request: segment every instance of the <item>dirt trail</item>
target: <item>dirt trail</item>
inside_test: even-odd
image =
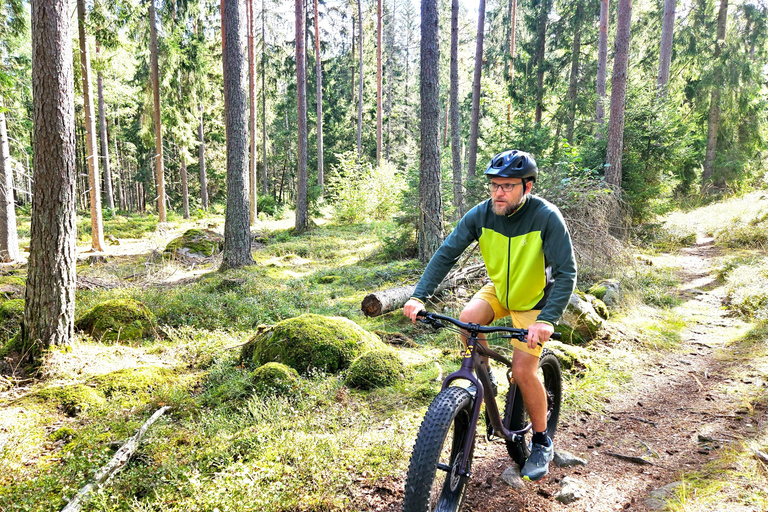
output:
[[[683,280],[681,290],[686,300],[681,313],[695,320],[683,333],[682,352],[673,355],[667,354],[639,369],[626,391],[613,396],[605,406],[603,414],[574,417],[560,424],[555,446],[589,460],[586,466],[571,468],[553,468],[547,479],[538,484],[527,483],[522,490],[511,489],[498,477],[510,463],[503,444],[480,443],[476,452],[475,477],[468,494],[466,511],[580,511],[651,510],[646,500],[651,492],[679,479],[680,474],[702,469],[706,463],[717,456],[717,449],[760,428],[741,416],[747,409],[740,409],[739,395],[728,391],[727,363],[716,356],[736,331],[745,331],[749,326],[729,316],[721,306],[724,292],[711,274],[710,266],[717,251],[710,239],[701,239],[697,245],[684,251],[676,257]],[[571,504],[563,505],[554,499],[564,476],[571,476],[582,483],[587,496]],[[653,465],[641,465],[608,456],[606,452],[645,457]]]

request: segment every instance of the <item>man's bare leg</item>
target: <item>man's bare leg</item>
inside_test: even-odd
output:
[[[474,323],[482,325],[487,325],[493,321],[494,315],[493,309],[489,303],[481,299],[472,299],[462,311],[459,320],[465,323]],[[481,334],[478,338],[479,343],[485,347],[488,347],[485,335]],[[466,346],[468,335],[462,330],[462,340]],[[483,360],[487,367],[489,362],[488,357],[482,357]]]
[[[535,432],[544,432],[547,428],[546,418],[547,406],[546,391],[543,384],[538,376],[538,368],[539,358],[535,356],[515,348],[513,355],[513,374],[515,382],[521,390],[526,408],[531,418],[532,425]]]

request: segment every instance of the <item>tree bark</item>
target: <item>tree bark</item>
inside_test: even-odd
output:
[[[225,34],[225,42],[223,54],[223,66],[227,159],[227,205],[226,209],[222,269],[239,268],[243,266],[253,264],[249,223],[248,156],[247,65],[246,9],[242,2],[227,3],[223,16],[222,23]]]
[[[485,22],[485,0],[480,0],[479,3],[474,74],[471,112],[470,131],[470,141],[468,162],[467,175],[468,179],[474,178],[476,174],[476,165],[477,143],[479,127],[479,108],[481,89],[482,61],[483,57],[483,46]]]
[[[251,225],[255,224],[257,217],[257,202],[258,198],[257,177],[257,153],[256,140],[257,136],[256,123],[255,69],[254,36],[254,0],[247,0],[247,39],[248,43],[249,83],[248,89],[249,95],[249,116],[250,138],[250,148],[249,171],[250,184],[249,188],[250,194],[250,200],[249,217]]]
[[[535,112],[535,123],[538,128],[541,124],[543,108],[544,89],[543,85],[544,75],[547,24],[549,12],[551,8],[551,0],[544,0],[541,4],[541,10],[539,14],[537,33],[537,47],[536,51],[537,73],[536,105]]]
[[[96,133],[92,91],[90,82],[91,70],[88,44],[85,31],[85,0],[77,0],[80,57],[85,120],[88,171],[89,181],[90,203],[92,238],[92,248],[97,251],[103,251],[104,247],[103,226],[101,205],[100,180],[98,161],[98,153],[96,149]]]
[[[631,19],[631,0],[619,0],[617,8],[617,29],[614,54],[614,63],[612,77],[612,84],[607,155],[606,159],[608,166],[605,173],[605,181],[617,192],[621,190],[622,172],[623,138],[625,115],[625,106]]]
[[[156,25],[157,21],[155,9],[155,0],[150,0],[149,12],[150,30],[150,46],[152,81],[154,104],[154,124],[156,149],[155,160],[156,173],[158,221],[162,223],[167,221],[164,172],[162,140],[162,129],[160,103],[157,30]]]
[[[377,123],[376,146],[376,166],[380,165],[382,154],[382,128],[383,124],[382,101],[382,82],[383,78],[382,71],[382,34],[383,30],[382,23],[382,0],[377,0]]]
[[[308,140],[307,117],[306,88],[306,67],[304,30],[306,21],[302,0],[295,0],[296,28],[296,52],[297,74],[297,105],[298,127],[298,138],[297,201],[295,227],[296,232],[300,233],[306,231],[309,226],[307,196],[307,150]]]
[[[33,157],[35,176],[33,188],[30,230],[30,249],[25,298],[25,310],[22,336],[26,343],[33,343],[38,353],[52,346],[70,344],[74,333],[76,265],[75,165],[74,85],[69,2],[64,0],[31,3],[31,26],[34,148],[38,148]]]
[[[104,196],[106,200],[107,207],[111,210],[115,209],[115,204],[108,147],[107,128],[103,87],[103,78],[100,71],[97,74],[97,88],[99,116],[99,127],[101,156],[104,166],[104,171],[103,175],[104,183]],[[97,44],[96,49],[97,56],[100,52],[100,48]]]
[[[451,129],[451,140],[453,183],[453,204],[455,213],[454,217],[457,221],[465,214],[464,208],[461,151],[459,104],[458,54],[458,18],[459,4],[458,0],[452,0],[451,29],[450,78],[450,101],[449,105]]]
[[[572,50],[572,56],[571,69],[569,83],[569,108],[567,124],[567,132],[566,137],[568,141],[569,145],[573,145],[574,128],[576,112],[577,94],[577,89],[579,73],[580,52],[581,40],[581,32],[583,13],[584,9],[582,0],[578,0],[574,20],[574,36]]]
[[[190,219],[189,203],[188,186],[188,180],[187,167],[186,160],[184,154],[180,154],[180,174],[182,189],[183,211],[183,219]]]
[[[605,109],[606,85],[607,55],[607,46],[609,15],[609,0],[600,0],[600,20],[597,67],[597,82],[596,86],[597,90],[596,111],[596,138],[599,139],[603,137],[603,133]]]
[[[720,93],[722,85],[721,54],[725,42],[726,22],[727,16],[728,0],[721,0],[719,9],[717,25],[717,37],[713,59],[715,67],[713,85],[711,93],[705,158],[701,181],[701,191],[705,192],[713,175],[716,154],[717,138],[719,129],[720,109]]]
[[[509,48],[509,53],[510,61],[509,70],[510,86],[514,81],[514,63],[516,39],[516,22],[517,0],[509,0],[510,31],[509,39],[510,43]]]
[[[362,128],[363,106],[363,84],[364,80],[363,71],[363,46],[362,23],[361,0],[357,0],[358,12],[358,44],[359,66],[359,80],[358,103],[357,143],[357,149],[358,161],[362,156]]]
[[[660,46],[659,69],[657,80],[657,96],[660,97],[666,94],[666,87],[669,80],[674,30],[675,15],[677,0],[665,0],[664,10],[662,24],[662,30]]]
[[[421,9],[421,72],[420,89],[421,111],[421,142],[419,194],[420,200],[420,214],[418,248],[420,261],[427,263],[443,242],[443,213],[441,191],[440,155],[439,134],[439,48],[437,0],[422,0]]]
[[[261,76],[262,88],[262,142],[263,157],[262,178],[262,192],[265,196],[268,192],[267,154],[266,121],[266,89],[265,85],[266,67],[266,50],[265,27],[265,22],[266,12],[264,4],[265,0],[262,0],[262,51],[261,68],[262,72]]]
[[[204,126],[203,123],[203,111],[202,102],[198,106],[199,117],[198,130],[198,138],[199,146],[198,150],[199,156],[199,171],[201,194],[201,205],[203,209],[207,211],[209,206],[207,186],[207,176],[205,154]]]
[[[316,92],[317,154],[317,180],[322,195],[324,188],[324,180],[323,127],[323,102],[322,83],[322,59],[320,51],[319,17],[318,4],[318,0],[314,0],[315,32],[315,48],[316,70]]]
[[[0,262],[16,262],[19,258],[18,235],[16,221],[15,206],[13,186],[13,171],[10,154],[6,119],[4,111],[0,109],[0,170],[2,174],[0,178]],[[0,97],[0,107],[2,107],[2,97]]]

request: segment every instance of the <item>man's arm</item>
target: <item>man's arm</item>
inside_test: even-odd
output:
[[[544,307],[538,316],[537,321],[547,323],[553,326],[562,315],[575,288],[577,275],[575,258],[569,233],[560,212],[555,210],[550,215],[544,235],[543,246],[545,257],[551,268],[554,281],[552,289]]]

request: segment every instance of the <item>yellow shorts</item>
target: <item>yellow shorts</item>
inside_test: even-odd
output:
[[[478,299],[485,301],[491,306],[494,312],[494,321],[510,316],[513,327],[525,329],[536,321],[540,310],[517,311],[511,311],[504,308],[498,299],[496,292],[495,287],[492,283],[484,286],[473,296],[473,300]],[[537,345],[536,349],[530,349],[526,342],[522,342],[516,339],[512,339],[511,344],[514,348],[540,358],[542,347]]]

